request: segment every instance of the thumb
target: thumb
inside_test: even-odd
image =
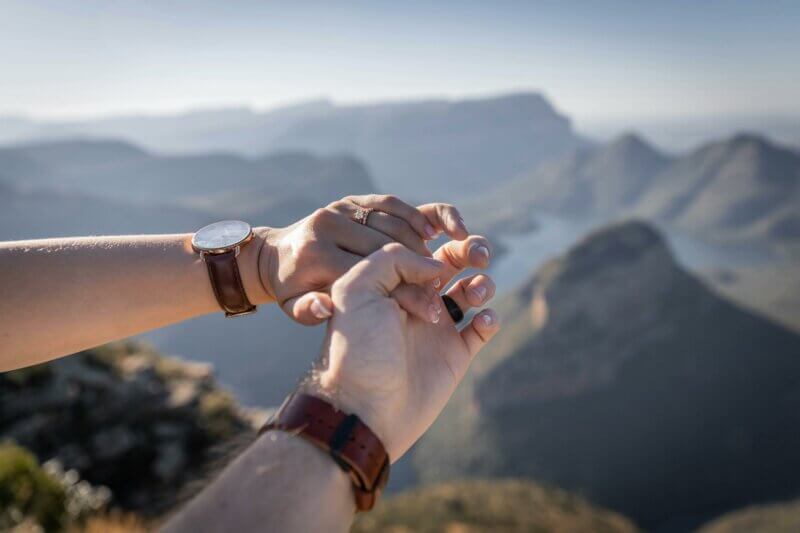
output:
[[[332,315],[333,305],[329,295],[322,292],[313,291],[286,300],[282,305],[284,312],[298,322],[305,325],[317,325],[327,320]]]

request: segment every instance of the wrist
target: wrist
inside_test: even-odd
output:
[[[298,391],[318,397],[327,401],[337,409],[343,413],[356,415],[379,439],[387,451],[391,462],[397,461],[396,451],[387,418],[378,407],[382,402],[363,393],[358,393],[341,384],[334,372],[327,370],[315,371],[298,386]]]
[[[253,237],[252,241],[243,246],[237,259],[244,289],[249,301],[255,305],[267,304],[275,301],[274,293],[268,283],[268,278],[262,276],[261,264],[268,261],[271,249],[268,239],[271,229],[266,227],[253,228]]]

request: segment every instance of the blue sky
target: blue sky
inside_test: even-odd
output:
[[[278,2],[222,1],[0,0],[0,114],[22,114],[44,117],[93,116],[138,111],[158,112],[242,104],[265,108],[317,97],[329,97],[340,103],[435,96],[458,97],[527,89],[542,90],[561,110],[580,120],[737,114],[800,114],[800,1],[688,1],[415,2]]]

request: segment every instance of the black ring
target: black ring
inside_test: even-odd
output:
[[[455,301],[450,296],[446,295],[442,295],[442,299],[450,316],[455,323],[459,323],[464,317],[464,313]]]

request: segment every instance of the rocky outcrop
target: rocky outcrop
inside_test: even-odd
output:
[[[526,285],[497,305],[505,327],[475,362],[473,375],[462,386],[451,404],[414,453],[417,469],[425,481],[474,475],[489,476],[523,476],[578,492],[597,503],[622,512],[646,527],[660,527],[680,519],[678,529],[728,510],[761,501],[792,497],[800,488],[796,473],[800,467],[800,433],[800,336],[764,318],[744,310],[723,299],[676,263],[663,238],[650,225],[631,221],[594,232],[562,256],[544,265]]]
[[[114,505],[147,513],[158,513],[174,505],[181,488],[200,475],[215,457],[216,447],[253,431],[247,412],[239,408],[231,396],[217,386],[210,366],[165,357],[138,343],[119,343],[79,353],[53,362],[0,375],[0,438],[13,441],[32,451],[43,462],[54,458],[67,469],[74,469],[90,483],[111,488]]]

